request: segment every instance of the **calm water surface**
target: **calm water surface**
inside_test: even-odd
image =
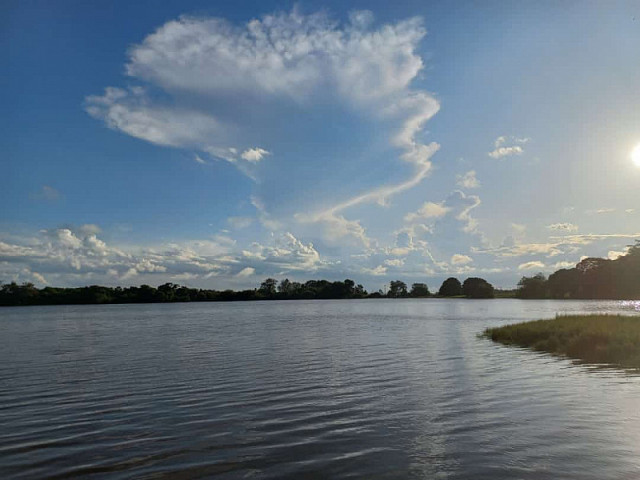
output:
[[[484,328],[521,320],[551,317],[558,312],[635,312],[640,305],[622,302],[427,300],[320,301],[0,308],[0,478],[139,478],[275,478],[618,479],[640,479],[640,379],[631,372],[596,368],[521,349],[505,347],[477,337]]]

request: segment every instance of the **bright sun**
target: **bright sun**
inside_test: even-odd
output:
[[[638,167],[640,167],[640,144],[639,144],[635,146],[635,147],[632,151],[630,156],[633,163]]]

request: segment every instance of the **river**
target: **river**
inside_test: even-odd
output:
[[[406,299],[397,300],[295,301],[0,308],[0,477],[4,479],[105,478],[113,479],[214,478],[299,479],[303,478],[528,479],[640,479],[640,377],[632,372],[591,366],[518,348],[506,347],[477,336],[487,327],[570,312],[640,313],[640,302]]]

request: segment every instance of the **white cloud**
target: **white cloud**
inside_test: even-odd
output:
[[[98,235],[102,231],[100,227],[98,225],[92,224],[84,224],[79,227],[79,231],[84,234],[87,235]]]
[[[268,15],[237,27],[222,19],[184,16],[166,23],[130,50],[126,70],[129,76],[148,83],[147,89],[133,87],[128,90],[108,87],[103,95],[87,97],[86,109],[92,116],[104,120],[110,127],[159,145],[189,148],[235,163],[243,172],[256,180],[255,165],[268,154],[267,149],[246,145],[256,139],[254,120],[258,118],[271,122],[276,113],[273,107],[287,102],[308,107],[315,102],[325,105],[328,98],[336,98],[349,108],[363,111],[391,128],[389,139],[391,145],[401,150],[400,158],[414,167],[408,179],[398,183],[371,188],[333,206],[312,214],[300,213],[297,218],[300,222],[326,224],[327,234],[334,236],[348,236],[366,243],[366,235],[358,222],[345,217],[343,211],[360,204],[376,202],[384,205],[390,197],[414,187],[424,179],[431,167],[430,158],[440,147],[435,143],[424,144],[416,138],[424,125],[439,109],[439,103],[428,92],[411,89],[410,85],[424,66],[416,48],[426,32],[419,17],[372,28],[372,13],[353,11],[347,24],[339,24],[323,14],[302,15],[295,8],[291,13]],[[242,99],[241,105],[229,114],[228,101],[234,98]],[[260,109],[260,115],[254,115],[250,108],[243,114],[242,105],[252,105],[251,109]],[[278,117],[277,122],[282,125],[298,119]],[[263,225],[270,220],[262,216]]]
[[[454,265],[464,265],[473,262],[472,258],[466,255],[458,254],[454,254],[451,258],[451,263]]]
[[[384,261],[384,265],[395,267],[402,267],[405,263],[404,259],[388,259]]]
[[[189,108],[179,108],[157,105],[151,102],[146,90],[139,88],[124,90],[119,88],[107,87],[103,96],[89,96],[86,100],[86,111],[95,118],[103,120],[109,128],[121,131],[129,135],[158,145],[165,146],[206,149],[209,145],[207,139],[220,135],[221,124],[211,115]]]
[[[615,260],[620,257],[624,255],[628,252],[624,251],[616,251],[610,250],[612,251],[608,251],[607,258],[610,260]]]
[[[566,243],[578,244],[585,245],[598,240],[618,238],[633,239],[640,237],[640,232],[631,234],[623,233],[601,234],[585,234],[577,235],[555,236],[551,236],[552,239],[557,239]]]
[[[488,153],[489,156],[496,159],[514,155],[521,155],[524,151],[521,146],[515,145],[517,146],[501,147],[497,148],[492,151]]]
[[[561,261],[559,262],[558,262],[553,265],[552,266],[554,270],[565,269],[569,269],[574,268],[577,262],[565,261]]]
[[[460,191],[455,191],[447,198],[445,205],[451,205],[451,208],[461,208],[460,212],[456,217],[456,219],[464,223],[462,230],[466,233],[475,233],[478,226],[477,220],[471,216],[470,212],[482,203],[479,197],[474,195],[466,195]]]
[[[241,158],[252,163],[256,163],[262,160],[265,156],[270,155],[270,152],[261,148],[254,148],[248,149],[241,153]]]
[[[236,274],[236,277],[249,277],[255,274],[255,269],[251,267],[245,267]]]
[[[184,16],[166,23],[130,49],[126,72],[131,77],[147,83],[148,87],[106,88],[104,94],[86,97],[86,111],[112,128],[159,145],[195,149],[235,163],[238,158],[257,164],[269,152],[265,149],[244,145],[252,135],[251,122],[239,122],[237,116],[243,109],[238,106],[231,115],[226,105],[230,98],[241,98],[245,104],[269,110],[273,104],[287,99],[297,104],[325,101],[326,94],[339,96],[352,107],[369,109],[388,119],[400,118],[401,124],[393,143],[405,150],[404,159],[417,165],[416,182],[420,181],[430,166],[428,158],[437,147],[418,143],[414,136],[438,109],[438,102],[425,92],[409,91],[409,85],[423,67],[422,59],[414,52],[425,31],[419,18],[384,25],[377,29],[371,29],[371,12],[352,12],[348,24],[339,24],[323,14],[302,15],[294,8],[293,12],[268,15],[237,27],[220,18]],[[411,188],[401,184],[390,190],[376,192],[375,197],[393,194],[396,189]],[[251,171],[239,166],[251,177]],[[249,112],[248,119],[256,116]]]
[[[273,267],[287,271],[303,271],[312,272],[327,265],[326,261],[322,260],[319,254],[312,243],[305,243],[296,238],[293,234],[287,232],[276,238],[273,245],[263,245],[256,242],[252,245],[251,250],[246,250],[242,253],[244,257],[260,261],[263,265]]]
[[[592,215],[597,214],[595,215],[607,214],[616,212],[616,209],[612,208],[598,208],[600,209],[596,209],[586,210],[585,213],[589,215]]]
[[[457,180],[456,184],[461,187],[469,189],[477,188],[480,186],[480,182],[477,179],[475,170],[471,170],[462,175],[457,175]]]
[[[37,272],[32,272],[32,275],[35,280],[41,284],[47,285],[48,283],[44,276],[40,274]]]
[[[539,261],[530,261],[532,262],[527,262],[519,265],[518,268],[520,270],[545,269],[545,264]]]
[[[551,224],[546,227],[547,229],[555,231],[560,231],[573,232],[578,230],[578,226],[571,223],[554,223],[556,224]]]
[[[476,249],[476,253],[488,253],[500,257],[513,257],[529,255],[546,255],[552,257],[564,253],[559,247],[568,242],[551,242],[549,243],[539,243],[519,244],[507,245],[496,248],[481,250],[483,249]]]
[[[429,202],[425,202],[420,209],[415,212],[410,213],[405,216],[404,219],[407,222],[412,222],[418,219],[425,218],[437,218],[441,217],[445,215],[449,212],[451,208],[444,205],[444,202],[439,203]]]
[[[386,274],[387,272],[387,267],[386,267],[382,265],[378,265],[377,267],[373,268],[369,268],[363,267],[360,271],[364,274],[375,276],[382,276]]]
[[[488,153],[489,156],[496,159],[514,155],[520,155],[524,153],[524,149],[520,146],[527,143],[531,139],[524,137],[515,137],[499,136],[494,142],[494,150]],[[505,146],[508,142],[512,145]]]

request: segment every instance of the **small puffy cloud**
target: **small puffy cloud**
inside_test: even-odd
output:
[[[531,270],[536,269],[540,270],[545,268],[545,264],[539,261],[533,261],[529,262],[523,263],[518,266],[518,270]]]
[[[451,263],[454,265],[464,265],[473,262],[472,258],[466,255],[458,254],[454,254],[451,258]]]
[[[402,267],[405,263],[404,259],[388,259],[384,261],[384,265],[395,267]]]
[[[240,278],[247,277],[251,276],[255,274],[255,269],[251,267],[245,267],[236,274],[235,276]]]
[[[499,147],[488,153],[490,157],[497,159],[509,156],[517,155],[521,155],[524,151],[521,146],[511,146],[507,147]]]
[[[378,266],[374,268],[370,268],[364,267],[360,271],[364,274],[375,276],[382,276],[386,274],[387,272],[387,267],[386,267],[382,265],[378,265]]]
[[[256,163],[263,159],[265,156],[270,155],[270,152],[264,149],[260,148],[252,148],[246,150],[241,154],[241,158],[249,162]]]
[[[625,213],[630,214],[634,214],[636,211],[636,209],[634,208],[628,208],[630,209],[625,209]]]
[[[556,223],[548,225],[547,224],[547,229],[554,231],[574,232],[578,230],[578,226],[571,223]]]
[[[251,250],[244,250],[243,256],[250,259],[259,260],[264,267],[274,267],[283,271],[301,271],[312,272],[326,266],[326,262],[322,260],[319,253],[314,247],[312,243],[304,243],[289,232],[287,232],[275,238],[274,245],[263,245],[257,242],[253,244]]]
[[[415,212],[410,213],[405,216],[404,219],[407,222],[412,222],[418,219],[427,218],[437,218],[442,217],[448,213],[451,208],[444,205],[444,202],[438,203],[431,202],[427,202],[422,205],[422,207]]]
[[[522,137],[513,137],[499,136],[494,142],[494,150],[493,150],[487,154],[491,157],[497,159],[509,156],[517,155],[521,155],[524,151],[521,145],[526,143],[531,139]]]
[[[471,170],[462,175],[457,175],[457,180],[456,184],[460,187],[470,189],[477,188],[480,186],[480,182],[477,179],[475,170]]]
[[[202,164],[207,164],[207,162],[201,158],[198,154],[195,154],[194,157],[194,159],[197,163]]]

